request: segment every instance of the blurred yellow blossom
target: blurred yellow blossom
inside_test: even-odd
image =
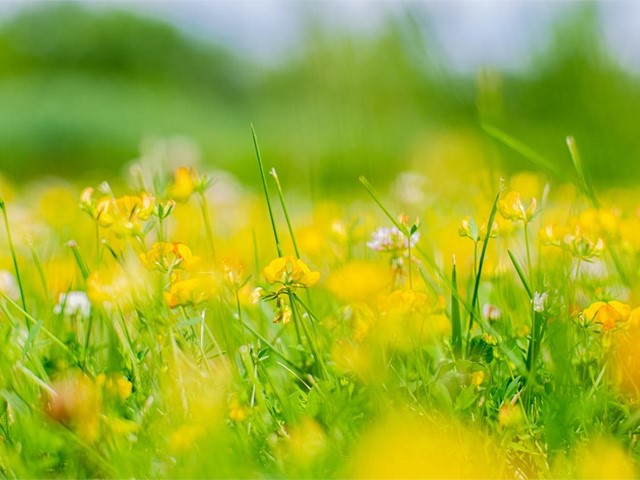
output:
[[[163,292],[165,300],[169,307],[174,308],[178,306],[195,305],[209,300],[216,290],[216,285],[214,279],[208,275],[200,275],[195,277],[183,280],[177,280],[173,282],[167,291]]]
[[[606,332],[607,331],[613,329],[618,323],[627,321],[631,312],[630,306],[617,301],[613,301],[605,302],[599,301],[593,303],[582,312],[582,317],[585,324],[600,324]]]
[[[502,217],[509,220],[529,222],[536,213],[537,202],[536,198],[532,198],[529,206],[525,207],[521,200],[521,196],[519,192],[511,191],[501,199],[498,202],[498,210]]]

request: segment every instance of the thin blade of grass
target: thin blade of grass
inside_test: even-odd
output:
[[[561,169],[557,168],[555,164],[531,148],[515,139],[496,127],[485,123],[481,123],[481,128],[490,136],[524,157],[533,163],[537,166],[550,173],[562,180],[567,181],[567,177]]]
[[[283,255],[277,232],[276,226],[267,185],[264,170],[264,168],[260,152],[256,133],[253,124],[250,124],[251,128],[254,146],[261,178],[262,184],[272,228],[277,250],[278,257],[282,257]]]
[[[533,294],[531,289],[529,286],[524,273],[522,269],[514,255],[508,248],[507,252],[514,267],[528,295],[531,300],[533,299]]]
[[[457,284],[457,273],[456,269],[455,256],[453,257],[452,274],[451,307],[451,314],[452,328],[451,343],[453,352],[456,359],[460,359],[462,355],[462,327],[460,311],[460,307],[458,299],[459,295]]]
[[[475,280],[471,305],[470,307],[469,318],[467,333],[467,345],[469,345],[470,335],[473,326],[473,322],[476,314],[475,309],[478,299],[478,294],[484,262],[494,220],[497,213],[497,206],[502,190],[500,189],[494,200],[487,224],[487,228],[483,243],[480,257],[478,265],[478,269]]]

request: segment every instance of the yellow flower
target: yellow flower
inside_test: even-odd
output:
[[[383,291],[391,286],[393,282],[393,277],[388,268],[376,263],[364,261],[353,261],[345,264],[331,273],[326,283],[329,290],[342,300],[346,302],[358,302],[372,300]]]
[[[582,319],[588,324],[596,323],[602,325],[604,330],[607,331],[612,329],[619,323],[628,320],[631,312],[630,306],[617,301],[603,302],[599,301],[592,304],[582,312]]]
[[[182,269],[186,270],[196,265],[199,261],[199,257],[193,256],[191,250],[185,244],[178,242],[169,243],[165,242],[158,242],[153,244],[149,252],[139,254],[139,257],[144,266],[149,270],[154,270],[165,271],[176,269]]]
[[[92,189],[85,189],[82,195],[81,203],[81,207],[89,213],[98,223],[102,228],[112,228],[116,235],[123,237],[129,235],[140,235],[144,232],[143,223],[147,221],[155,211],[155,199],[151,194],[144,192],[138,196],[126,195],[118,198],[114,198],[110,196],[104,196],[94,203],[92,196],[93,192]]]
[[[274,259],[268,266],[264,268],[263,273],[266,280],[270,283],[281,283],[290,286],[294,286],[309,287],[317,283],[320,277],[320,273],[316,271],[311,271],[307,265],[302,261],[293,256],[287,256]]]
[[[211,298],[215,290],[215,284],[214,279],[209,276],[201,276],[188,279],[175,281],[170,287],[168,291],[163,292],[163,295],[170,308],[174,308],[178,306],[195,305],[206,301]]]
[[[522,203],[520,193],[515,191],[511,191],[502,199],[498,203],[498,210],[502,216],[504,218],[508,220],[517,221],[521,220],[527,223],[536,213],[537,202],[536,198],[532,198],[529,206],[525,207]]]
[[[197,188],[197,177],[194,169],[183,166],[180,166],[174,173],[174,180],[169,190],[169,195],[178,202],[186,202]]]

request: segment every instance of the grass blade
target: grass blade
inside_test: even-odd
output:
[[[264,168],[260,152],[256,133],[253,124],[251,124],[251,128],[254,146],[257,158],[263,188],[266,200],[269,215],[272,227],[277,250],[278,258],[283,256],[282,250],[277,233],[277,231],[269,194],[264,171]]]
[[[529,286],[523,271],[517,260],[514,255],[511,251],[507,249],[507,252],[514,267],[528,295],[531,300],[533,299],[533,294],[531,289]]]
[[[469,345],[469,339],[473,324],[475,314],[475,309],[478,299],[479,284],[481,279],[484,262],[493,224],[497,211],[497,205],[502,191],[501,187],[494,200],[487,224],[486,234],[485,235],[479,261],[477,274],[475,280],[471,305],[469,315],[470,313],[467,334],[467,345]]]
[[[452,330],[451,339],[451,343],[454,356],[458,359],[462,357],[462,325],[460,311],[460,307],[458,299],[459,295],[457,284],[457,273],[456,269],[455,256],[453,258],[452,273],[451,312]]]

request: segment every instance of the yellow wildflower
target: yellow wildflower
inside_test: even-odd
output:
[[[293,256],[287,256],[274,259],[263,271],[263,275],[269,283],[281,283],[288,286],[299,287],[309,287],[317,283],[320,277],[320,273],[316,271],[311,271],[307,265],[302,261]]]
[[[604,302],[599,301],[592,304],[582,312],[582,317],[586,324],[591,324],[593,323],[602,325],[604,330],[607,331],[612,329],[619,323],[628,320],[631,312],[630,306],[617,301]]]
[[[186,202],[195,190],[197,180],[195,170],[181,165],[174,173],[174,180],[169,191],[170,196],[177,201],[182,202]]]
[[[149,270],[169,271],[175,269],[182,269],[186,270],[196,265],[199,261],[199,257],[193,256],[191,250],[185,244],[178,242],[169,243],[165,242],[155,242],[147,254],[143,253],[139,254],[139,257],[144,266]]]
[[[521,200],[521,196],[519,192],[511,191],[502,199],[498,203],[498,210],[504,219],[515,221],[523,220],[526,224],[536,213],[537,201],[534,197],[528,207],[525,207]]]
[[[210,299],[216,289],[214,279],[209,276],[201,276],[183,280],[177,280],[171,285],[168,291],[162,292],[166,302],[170,308],[174,308],[178,306],[191,305],[196,305]]]

